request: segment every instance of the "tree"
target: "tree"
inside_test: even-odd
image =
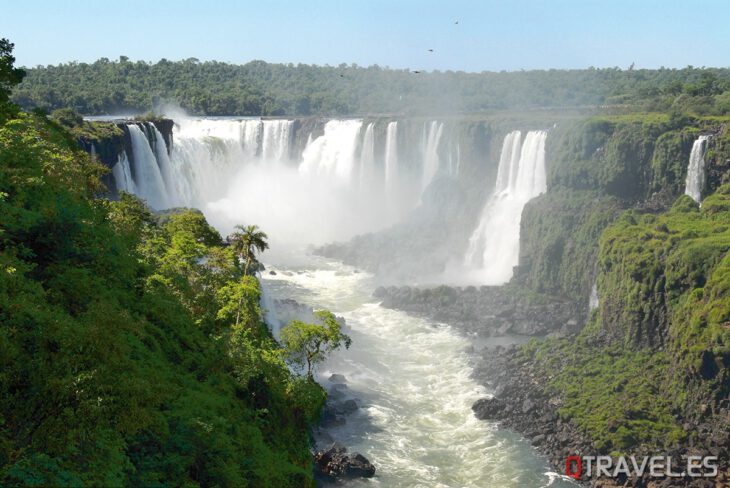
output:
[[[315,366],[324,361],[330,353],[344,346],[347,350],[351,344],[351,338],[346,334],[342,332],[340,324],[332,313],[326,310],[315,311],[315,316],[320,324],[307,323],[297,320],[291,322],[281,330],[281,341],[289,361],[300,369],[306,368],[308,378],[312,379]]]
[[[234,322],[236,330],[241,322],[249,329],[254,329],[257,325],[261,323],[261,311],[258,304],[260,299],[260,292],[256,278],[248,276],[244,276],[237,282],[232,281],[219,289],[218,296],[221,306],[217,313],[217,319],[224,323]]]
[[[10,93],[13,87],[21,82],[25,74],[25,70],[14,67],[15,57],[11,55],[15,45],[3,37],[0,41],[0,103],[6,103],[9,99]]]
[[[8,114],[16,113],[17,109],[15,105],[8,103],[13,87],[21,82],[26,73],[24,70],[14,67],[15,57],[11,55],[14,45],[4,38],[0,38],[0,120],[4,119]]]
[[[257,262],[256,256],[256,252],[262,252],[270,247],[267,242],[268,236],[255,225],[244,226],[238,225],[234,228],[238,230],[232,234],[229,239],[233,246],[236,253],[240,259],[244,260],[244,275],[248,275],[248,272],[252,264]]]

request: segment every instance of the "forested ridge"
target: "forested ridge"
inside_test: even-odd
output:
[[[96,197],[103,192],[99,177],[108,170],[79,148],[77,140],[62,125],[40,113],[24,113],[7,101],[8,89],[22,77],[22,71],[13,67],[12,45],[3,40],[0,55],[0,486],[313,486],[309,425],[318,418],[327,394],[308,376],[294,375],[286,365],[287,354],[272,338],[261,315],[259,281],[248,271],[257,268],[255,252],[265,250],[265,235],[252,225],[224,241],[196,210],[178,209],[156,216],[137,198],[123,193],[118,202]]]
[[[593,68],[578,70],[547,70],[471,73],[459,71],[426,71],[350,65],[328,66],[277,64],[255,61],[240,65],[211,61],[201,62],[194,58],[178,61],[161,60],[157,62],[133,61],[121,55],[118,60],[101,59],[93,63],[70,63],[29,68],[25,80],[14,91],[12,99],[26,109],[39,107],[47,110],[71,108],[85,115],[151,111],[167,104],[175,104],[195,115],[253,115],[276,116],[313,115],[476,113],[489,110],[611,106],[620,108],[659,111],[674,109],[704,115],[730,113],[730,68],[645,69]]]

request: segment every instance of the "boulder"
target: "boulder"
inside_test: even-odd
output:
[[[335,373],[330,376],[329,379],[330,382],[338,384],[342,384],[347,383],[347,381],[344,375],[338,374]]]
[[[359,453],[354,453],[348,454],[347,447],[337,442],[335,442],[327,448],[316,453],[314,459],[317,473],[331,479],[344,478],[357,478],[362,477],[369,478],[374,476],[375,472],[375,468],[366,457]]]
[[[472,410],[474,411],[477,418],[481,420],[490,420],[499,418],[502,413],[504,412],[506,405],[503,401],[495,397],[493,398],[485,398],[477,400],[472,406]]]

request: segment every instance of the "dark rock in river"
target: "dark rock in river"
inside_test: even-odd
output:
[[[315,468],[317,473],[331,479],[342,478],[355,478],[362,477],[369,478],[374,476],[375,472],[375,468],[366,457],[358,453],[349,453],[345,446],[337,442],[325,449],[320,451],[315,454]]]
[[[501,413],[505,410],[506,404],[496,397],[494,398],[486,398],[478,400],[472,405],[472,409],[475,413],[476,417],[481,420],[499,419]]]
[[[342,384],[347,383],[347,381],[344,375],[339,374],[335,373],[330,376],[329,379],[330,382],[338,384]]]
[[[441,286],[433,288],[416,288],[408,286],[400,287],[378,287],[372,295],[376,298],[382,300],[382,306],[401,310],[439,322],[444,322],[466,331],[485,337],[511,335],[540,336],[552,333],[563,335],[576,333],[580,330],[582,322],[579,318],[581,314],[575,302],[557,297],[545,296],[527,292],[516,286],[505,286],[459,287]]]

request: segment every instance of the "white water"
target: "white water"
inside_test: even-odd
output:
[[[468,248],[464,257],[464,264],[472,270],[472,277],[483,284],[496,285],[504,284],[511,278],[514,266],[518,265],[520,221],[523,208],[528,201],[546,191],[545,154],[545,142],[547,134],[545,131],[529,131],[521,145],[521,132],[513,131],[506,136],[503,143],[494,191],[484,206],[479,222],[470,238]]]
[[[398,162],[397,137],[397,121],[388,122],[386,133],[385,158],[385,186],[387,192],[397,186],[399,173]]]
[[[436,121],[432,121],[429,126],[426,138],[423,160],[422,191],[429,185],[439,169],[440,161],[438,152],[439,146],[443,131],[443,123]]]
[[[359,177],[360,189],[363,190],[374,183],[375,173],[375,152],[374,129],[374,123],[369,123],[366,128],[362,140],[360,157],[359,161],[360,165]]]
[[[704,157],[706,150],[707,142],[710,137],[703,135],[694,141],[690,156],[687,173],[685,188],[685,194],[690,196],[694,200],[699,203],[701,200],[702,192],[705,182],[705,164]]]
[[[135,123],[128,126],[132,144],[133,156],[133,171],[136,193],[148,203],[150,207],[159,210],[168,208],[170,205],[164,180],[157,162],[156,156],[153,151],[143,131]]]
[[[307,175],[315,175],[334,176],[336,180],[344,184],[349,184],[352,180],[355,163],[355,152],[362,123],[362,120],[331,120],[326,123],[323,135],[308,143],[303,152],[302,161],[298,168],[300,172]]]
[[[117,163],[113,166],[112,171],[113,176],[117,185],[117,191],[130,193],[131,194],[136,194],[137,192],[132,176],[129,161],[126,152],[122,151],[119,155]]]
[[[597,284],[595,281],[592,286],[590,295],[589,300],[589,310],[593,310],[598,308],[600,304],[600,302],[597,288]]]
[[[329,429],[329,434],[355,451],[361,452],[377,466],[375,479],[349,482],[346,486],[488,488],[573,486],[547,468],[545,461],[536,455],[528,443],[515,434],[499,429],[493,424],[477,420],[470,409],[474,401],[488,394],[471,376],[472,370],[466,350],[471,342],[449,327],[381,307],[369,297],[375,284],[371,276],[334,262],[316,258],[306,258],[295,266],[266,266],[277,275],[263,274],[264,287],[273,296],[293,298],[301,302],[329,309],[346,319],[346,331],[353,339],[351,350],[339,352],[324,365],[318,379],[325,387],[331,386],[327,379],[331,373],[343,374],[347,377],[348,395],[357,399],[360,409],[347,419],[345,426]]]
[[[291,144],[291,129],[293,125],[293,121],[287,120],[264,120],[263,126],[262,159],[269,162],[283,162],[289,159],[289,151]]]

